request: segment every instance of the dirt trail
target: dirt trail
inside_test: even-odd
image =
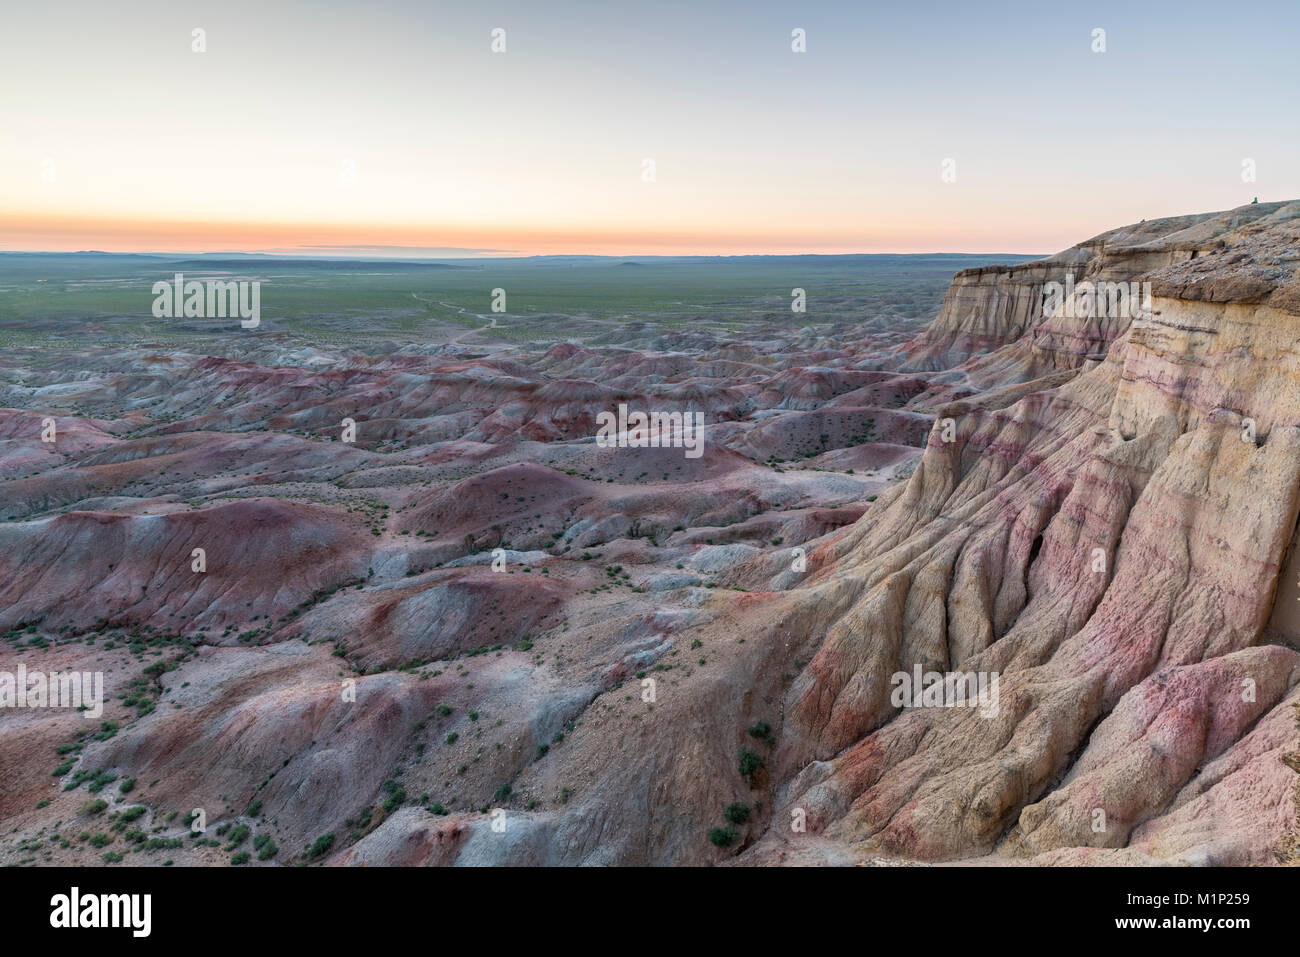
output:
[[[464,315],[471,315],[478,319],[487,320],[488,324],[478,328],[467,330],[449,338],[448,343],[457,343],[467,336],[491,329],[499,328],[495,315],[487,315],[471,313],[466,309],[446,302],[430,300],[411,292],[412,297],[417,300],[428,303],[433,303],[453,309]]]

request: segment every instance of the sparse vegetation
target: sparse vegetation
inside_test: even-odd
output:
[[[307,850],[306,855],[309,860],[317,858],[327,853],[333,846],[335,840],[335,836],[332,832],[320,836],[311,844]]]
[[[720,848],[725,848],[730,846],[736,841],[736,835],[734,830],[730,828],[714,827],[710,829],[708,836],[710,842]]]
[[[750,818],[751,814],[751,810],[748,805],[741,803],[732,803],[728,804],[724,812],[724,816],[730,823],[739,825],[747,822]]]
[[[753,784],[755,777],[764,764],[762,757],[755,752],[747,748],[741,748],[739,756],[739,771],[741,775]]]

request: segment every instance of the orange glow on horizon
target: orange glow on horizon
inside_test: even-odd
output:
[[[496,226],[492,227],[389,225],[370,223],[269,223],[222,221],[197,222],[144,219],[128,220],[45,215],[0,224],[0,250],[59,252],[77,251],[191,253],[228,251],[344,255],[355,249],[374,247],[367,255],[382,255],[386,246],[395,256],[418,255],[434,258],[462,255],[530,256],[535,255],[769,255],[956,252],[1021,252],[1020,244],[998,241],[993,230],[951,231],[949,242],[936,242],[933,236],[946,232],[940,227],[913,223],[853,232],[818,230],[774,236],[734,231],[655,227],[594,231],[577,227]],[[1039,251],[1055,251],[1054,239],[1044,236],[1038,244]],[[418,252],[431,249],[455,249],[446,255]]]

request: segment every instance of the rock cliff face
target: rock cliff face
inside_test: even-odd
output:
[[[1004,343],[955,367],[963,371],[1018,367],[1030,379],[1052,368],[1074,368],[1070,380],[993,409],[960,402],[946,408],[955,427],[945,439],[937,424],[914,475],[889,501],[825,545],[811,589],[828,609],[825,639],[784,698],[775,823],[745,857],[754,862],[779,859],[801,843],[783,824],[793,810],[807,815],[810,831],[868,853],[941,860],[995,853],[1044,862],[1113,859],[1265,864],[1294,816],[1293,775],[1280,758],[1295,742],[1292,711],[1300,697],[1293,611],[1293,549],[1300,498],[1300,203],[1262,205],[1114,231],[1040,264],[959,274],[940,318],[914,345],[918,364],[936,364]],[[1151,315],[1103,324],[1034,313],[1046,276],[1079,265],[1085,277],[1152,283]],[[888,677],[919,665],[927,671],[996,671],[1001,679],[998,709],[922,708],[901,711],[890,702]],[[1105,361],[1093,363],[1078,344],[1105,351]]]
[[[960,374],[983,389],[1005,385],[1013,378],[1031,379],[1057,369],[1075,369],[1104,357],[1113,342],[1128,329],[1135,311],[1093,310],[1091,315],[1068,316],[1044,307],[1049,298],[1046,284],[1153,281],[1154,295],[1174,299],[1253,302],[1272,295],[1275,306],[1294,305],[1294,290],[1287,292],[1287,226],[1294,204],[1268,203],[1225,212],[1157,220],[1109,231],[1053,256],[1019,265],[968,269],[956,275],[939,316],[925,333],[898,351],[902,371],[952,371],[949,382]]]

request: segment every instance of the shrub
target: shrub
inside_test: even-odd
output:
[[[748,805],[740,803],[730,803],[725,810],[724,815],[729,822],[737,825],[746,823],[749,820],[751,812]]]
[[[739,758],[739,770],[741,775],[752,782],[755,775],[764,765],[763,759],[755,752],[746,748],[741,748]]]
[[[80,814],[91,815],[96,815],[101,813],[108,807],[107,802],[101,799],[94,799],[83,804],[80,810]]]
[[[730,828],[723,828],[715,827],[709,830],[708,836],[711,843],[718,847],[723,848],[728,847],[734,843],[736,835],[734,831]]]
[[[116,780],[116,775],[109,772],[101,771],[95,774],[88,788],[91,793],[97,793],[110,783]]]
[[[313,859],[327,853],[333,846],[335,839],[335,835],[331,832],[318,837],[312,845],[307,849],[307,855],[309,859]]]

